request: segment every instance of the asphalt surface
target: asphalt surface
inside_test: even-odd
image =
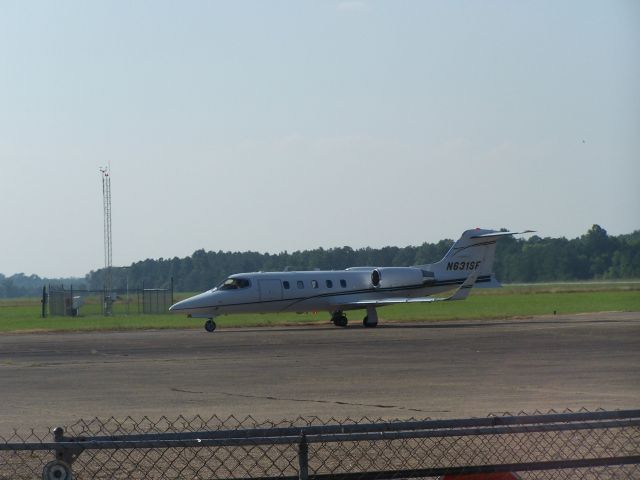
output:
[[[0,434],[16,429],[39,428],[97,417],[211,415],[278,419],[314,415],[327,418],[407,418],[485,416],[491,412],[527,412],[587,408],[640,408],[640,312],[548,317],[502,321],[469,321],[380,326],[376,329],[323,327],[278,328],[218,330],[213,334],[191,330],[91,333],[21,334],[0,335]]]

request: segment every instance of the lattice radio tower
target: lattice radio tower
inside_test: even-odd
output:
[[[114,299],[112,297],[112,257],[111,200],[110,173],[110,166],[100,168],[102,180],[103,200],[104,222],[104,260],[105,264],[104,279],[104,315],[112,315],[112,307]]]

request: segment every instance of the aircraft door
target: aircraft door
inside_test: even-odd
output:
[[[259,283],[260,301],[269,301],[282,300],[282,285],[280,280],[274,279],[260,279]]]

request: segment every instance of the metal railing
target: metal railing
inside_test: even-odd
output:
[[[324,422],[317,418],[278,422],[258,422],[250,418],[239,420],[232,417],[225,420],[180,417],[173,421],[163,418],[155,422],[147,418],[137,421],[133,419],[79,422],[64,429],[59,427],[53,430],[53,441],[46,441],[33,431],[23,437],[17,432],[0,444],[0,479],[43,478],[60,479],[111,478],[219,478],[273,480],[277,479],[354,480],[405,478],[437,478],[492,472],[517,472],[520,478],[629,478],[640,479],[640,410],[627,410],[506,416],[444,420],[378,421],[367,419]]]

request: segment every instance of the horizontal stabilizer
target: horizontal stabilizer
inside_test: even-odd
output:
[[[505,236],[521,234],[535,233],[535,231],[533,230],[525,230],[527,231],[519,232],[498,232],[486,233],[477,235],[473,235],[468,238],[474,239],[485,238],[489,238]]]

